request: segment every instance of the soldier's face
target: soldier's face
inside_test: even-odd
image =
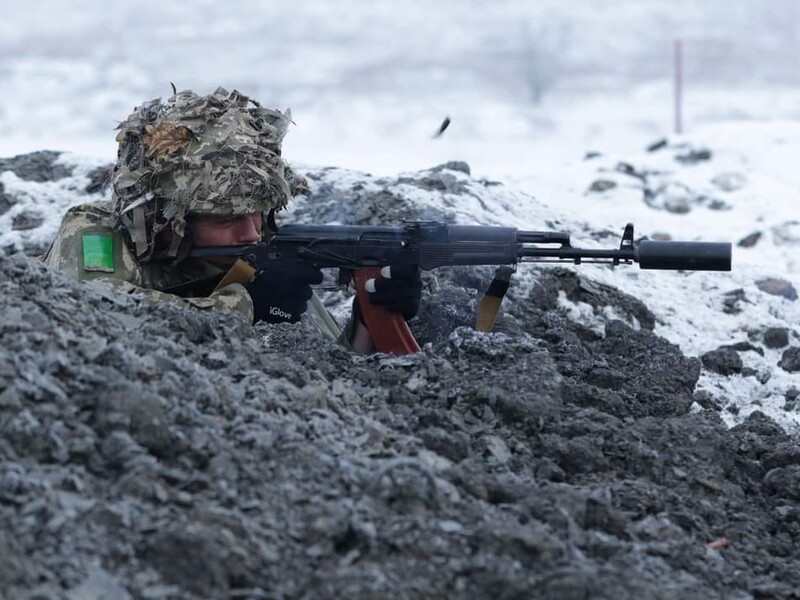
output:
[[[234,217],[225,217],[205,216],[196,218],[192,227],[193,242],[195,246],[217,246],[238,245],[258,242],[261,238],[262,226],[262,213],[253,213],[252,214]]]

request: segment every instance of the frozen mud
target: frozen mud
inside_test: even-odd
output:
[[[686,598],[799,598],[800,580],[800,444],[758,411],[730,430],[715,411],[692,408],[702,363],[653,333],[653,316],[640,301],[561,269],[540,269],[535,286],[511,298],[494,334],[478,334],[470,329],[478,294],[469,282],[484,279],[465,269],[443,273],[429,289],[414,328],[424,352],[407,357],[359,356],[323,339],[307,321],[297,326],[250,325],[239,317],[159,305],[95,284],[79,284],[43,268],[34,258],[18,253],[0,259],[0,599],[194,598]],[[600,329],[579,325],[557,308],[560,296],[615,311]]]

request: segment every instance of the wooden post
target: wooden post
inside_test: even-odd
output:
[[[675,134],[679,135],[683,133],[683,105],[683,75],[682,42],[679,38],[674,45],[674,124]]]

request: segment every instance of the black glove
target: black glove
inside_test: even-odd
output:
[[[367,289],[370,302],[375,305],[381,306],[390,312],[401,314],[407,320],[413,318],[419,311],[421,299],[422,285],[419,269],[415,266],[393,266],[381,268],[381,277],[367,281]],[[354,304],[354,315],[362,322],[360,307],[357,300]]]
[[[244,286],[252,298],[254,309],[254,322],[264,321],[270,323],[297,323],[307,308],[307,303],[313,294],[310,284],[320,284],[323,278],[321,270],[312,267],[294,266],[290,268],[279,266],[271,266],[258,272],[252,281]]]

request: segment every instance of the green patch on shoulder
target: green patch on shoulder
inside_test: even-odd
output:
[[[110,234],[90,234],[86,233],[82,235],[83,249],[83,268],[87,271],[96,271],[112,273],[115,271],[114,248],[114,236]]]

